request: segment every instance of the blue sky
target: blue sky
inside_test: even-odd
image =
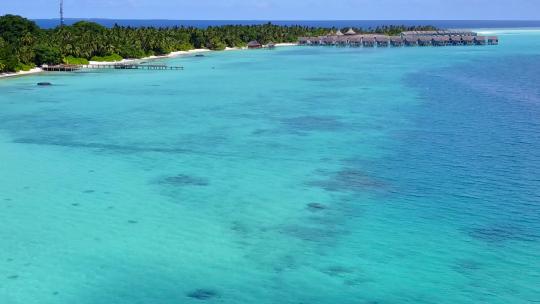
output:
[[[481,19],[497,20],[502,19],[525,20],[540,20],[540,0],[65,0],[66,17],[133,19],[245,19],[282,20],[322,20],[326,19],[341,20],[391,19]],[[0,15],[8,13],[21,15],[31,18],[55,18],[58,14],[58,0],[0,0]]]

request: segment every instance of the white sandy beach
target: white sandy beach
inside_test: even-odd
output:
[[[26,75],[40,73],[44,71],[40,68],[34,68],[28,71],[22,71],[11,73],[0,73],[0,78],[14,77],[18,76],[22,76]]]
[[[192,49],[194,50],[184,51],[178,51],[167,54],[168,55],[152,56],[145,57],[138,59],[124,59],[120,61],[112,62],[107,62],[89,61],[90,64],[95,65],[102,65],[114,63],[134,63],[147,60],[170,58],[186,55],[187,55],[200,53],[212,51],[208,49]]]

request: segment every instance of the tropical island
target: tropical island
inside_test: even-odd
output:
[[[15,15],[5,15],[0,17],[0,72],[13,72],[26,71],[45,64],[86,64],[90,61],[101,61],[110,62],[119,61],[125,58],[135,59],[169,54],[173,52],[197,49],[222,50],[229,48],[239,48],[247,46],[250,41],[257,41],[263,44],[270,43],[296,43],[300,37],[319,36],[346,29],[308,27],[302,26],[280,26],[269,23],[261,25],[230,25],[204,28],[186,27],[159,28],[151,27],[125,27],[116,25],[108,28],[94,22],[80,21],[70,26],[60,25],[53,29],[42,29],[34,21]],[[410,26],[391,25],[367,29],[353,28],[356,33],[392,35],[396,35],[404,31],[419,31],[438,30],[432,26]]]

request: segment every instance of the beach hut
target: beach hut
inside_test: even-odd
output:
[[[395,37],[390,37],[390,42],[391,46],[395,47],[399,47],[403,46],[403,38],[402,38],[398,36],[393,36]]]
[[[499,43],[498,37],[496,36],[491,36],[487,38],[487,43],[490,45],[498,45]]]
[[[254,40],[255,41],[250,41],[247,45],[248,49],[258,49],[262,48],[262,46],[259,42]]]
[[[338,36],[343,36],[344,34],[339,30],[338,30],[335,35]]]
[[[350,29],[344,34],[349,36],[353,35],[356,35],[356,33],[352,28],[348,28]]]

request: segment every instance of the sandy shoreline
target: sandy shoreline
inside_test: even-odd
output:
[[[0,78],[4,78],[22,76],[29,75],[43,72],[44,71],[40,68],[34,68],[28,71],[22,71],[11,73],[0,73]]]
[[[114,63],[135,63],[148,60],[162,59],[178,57],[186,55],[196,54],[208,52],[212,51],[208,49],[194,49],[187,51],[179,51],[173,52],[169,54],[160,56],[151,56],[138,59],[124,59],[120,61],[112,62],[105,62],[89,61],[90,64],[95,65],[102,65]],[[0,73],[0,78],[4,78],[22,76],[34,74],[43,72],[42,68],[34,68],[29,71],[22,71],[14,73]],[[274,45],[277,47],[296,46],[296,43],[281,43]],[[240,48],[236,47],[232,48],[227,47],[224,51],[244,50],[248,48]]]

